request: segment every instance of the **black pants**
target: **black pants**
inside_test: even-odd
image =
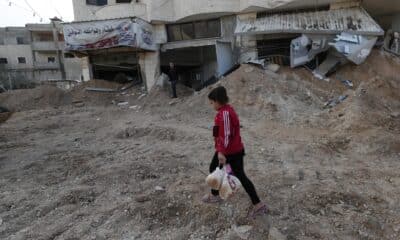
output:
[[[239,179],[245,190],[251,199],[252,203],[255,205],[261,202],[260,201],[260,200],[253,184],[248,178],[245,173],[244,170],[243,158],[245,154],[244,150],[243,152],[237,154],[231,155],[227,155],[226,157],[227,159],[227,163],[230,164],[230,165],[235,176]],[[218,153],[215,153],[215,154],[210,165],[210,173],[212,172],[219,166]],[[211,190],[211,192],[214,196],[218,196],[220,191],[216,190]]]
[[[175,81],[171,81],[171,86],[173,98],[177,98],[176,87],[177,82]]]

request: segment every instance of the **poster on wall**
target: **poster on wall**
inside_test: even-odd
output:
[[[68,23],[63,26],[65,41],[65,51],[81,51],[112,48],[117,47],[131,47],[153,51],[157,50],[158,46],[154,42],[152,25],[140,19],[135,19],[130,18],[126,19],[104,20],[85,22]]]

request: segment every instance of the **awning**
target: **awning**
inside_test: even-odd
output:
[[[319,11],[285,14],[273,14],[266,17],[253,20],[240,21],[239,18],[235,31],[235,35],[268,34],[291,33],[296,33],[300,34],[304,33],[315,34],[339,34],[343,32],[354,34],[376,36],[380,36],[384,34],[383,30],[363,8],[355,8],[342,9],[323,11]]]
[[[100,20],[81,22],[75,22],[63,24],[65,41],[65,51],[76,51],[81,52],[91,50],[105,49],[119,47],[128,47],[153,51],[158,50],[158,45],[154,43],[153,29],[152,25],[139,18],[121,18],[123,19]]]

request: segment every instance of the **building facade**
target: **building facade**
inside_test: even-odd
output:
[[[10,27],[0,28],[0,75],[3,86],[10,88],[27,85],[37,82],[52,80],[81,80],[82,70],[81,64],[82,60],[69,53],[64,53],[64,39],[61,25],[59,21],[54,21],[49,24],[28,24],[24,27]]]
[[[276,32],[244,30],[238,28],[239,24],[245,28],[256,22],[262,22],[263,18],[278,19],[291,13],[299,24],[305,25],[309,22],[317,23],[324,21],[322,15],[325,11],[338,10],[331,22],[349,20],[343,17],[349,14],[340,9],[357,8],[355,12],[360,13],[336,31],[321,28],[316,30],[319,34],[335,34],[354,30],[352,34],[364,34],[360,29],[351,29],[355,22],[367,20],[367,24],[375,24],[374,20],[363,10],[364,4],[374,10],[373,1],[343,0],[268,0],[135,0],[73,0],[74,8],[75,22],[64,24],[64,33],[70,37],[66,42],[75,42],[84,39],[86,43],[96,43],[85,46],[81,45],[71,51],[78,55],[89,56],[85,71],[90,74],[89,78],[105,78],[112,79],[115,74],[122,72],[128,74],[139,75],[145,82],[147,89],[152,88],[161,72],[167,72],[169,62],[174,62],[178,69],[180,81],[194,88],[200,88],[218,78],[228,71],[236,64],[260,58],[268,58],[268,61],[276,61],[281,64],[290,63],[286,58],[291,54],[291,42],[305,32],[314,34],[314,30],[307,32],[305,28],[297,31],[291,31],[292,24],[298,24],[286,21],[285,32],[280,33],[278,28]],[[156,46],[155,50],[115,40],[113,45],[110,37],[111,31],[117,31],[121,27],[108,27],[118,20],[125,21],[139,22],[143,21],[149,25],[146,27],[152,42]],[[378,27],[372,32],[366,34],[368,38],[376,37],[382,35],[383,31]],[[144,37],[140,29],[132,32],[132,36]],[[97,24],[98,28],[92,29],[90,24]],[[102,45],[107,41],[112,45],[106,46]],[[318,16],[320,21],[313,19]],[[292,14],[303,13],[303,15]]]

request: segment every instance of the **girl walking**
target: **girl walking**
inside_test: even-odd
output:
[[[244,171],[244,163],[243,159],[245,155],[245,151],[240,134],[240,124],[239,119],[234,109],[228,104],[229,100],[226,89],[221,86],[212,90],[208,96],[211,105],[217,112],[215,119],[215,124],[213,130],[213,134],[215,141],[215,149],[216,151],[210,165],[210,174],[218,167],[229,163],[235,176],[239,179],[252,202],[253,208],[249,215],[254,218],[258,215],[264,214],[268,211],[266,205],[260,201],[255,188],[252,182],[246,175]],[[204,196],[202,200],[205,203],[218,203],[222,201],[218,190],[211,190],[211,193]]]

